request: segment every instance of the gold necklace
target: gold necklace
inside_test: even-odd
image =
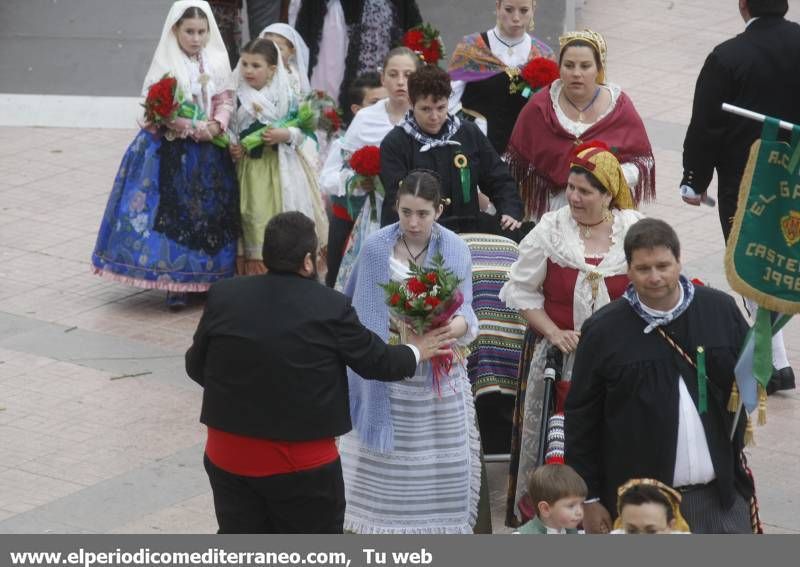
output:
[[[612,216],[610,211],[607,210],[603,215],[600,221],[592,224],[588,224],[577,221],[575,222],[578,224],[581,236],[585,239],[590,239],[592,234],[591,229],[611,219]]]

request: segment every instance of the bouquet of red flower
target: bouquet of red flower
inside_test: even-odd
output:
[[[340,131],[342,127],[341,111],[337,106],[335,101],[322,90],[316,90],[309,94],[306,100],[315,113],[318,117],[317,124],[317,129],[325,132],[328,141],[336,133]]]
[[[145,110],[145,121],[151,124],[166,127],[177,118],[191,119],[193,123],[197,120],[207,120],[207,117],[200,107],[190,101],[182,101],[182,96],[178,88],[177,79],[166,74],[164,77],[149,87],[145,101],[142,105]],[[214,137],[211,141],[214,145],[225,149],[229,143],[227,136],[221,134]]]
[[[410,326],[418,335],[447,324],[452,317],[463,303],[463,296],[458,287],[461,282],[444,264],[443,256],[437,253],[432,260],[432,267],[426,269],[411,262],[409,269],[411,274],[404,282],[391,281],[386,284],[380,284],[385,291],[387,304],[391,313],[404,323]],[[461,363],[465,360],[465,355],[457,349],[448,355],[435,357],[431,361],[435,388],[440,391],[440,380],[449,373],[454,361]]]
[[[429,24],[425,23],[416,26],[407,31],[403,37],[402,44],[418,54],[426,64],[435,65],[444,57],[445,53],[443,42],[441,40],[439,31]]]
[[[379,176],[381,170],[380,157],[380,147],[372,145],[368,145],[361,148],[352,154],[349,160],[349,167],[357,174],[350,178],[347,184],[348,197],[354,188],[362,186],[364,181],[368,179],[372,180],[373,190],[368,191],[368,198],[370,199],[371,211],[371,220],[377,223],[377,201],[375,195],[376,192],[383,197],[385,192]]]
[[[144,103],[142,105],[145,110],[145,120],[149,123],[159,125],[163,125],[173,120],[177,117],[177,112],[180,105],[175,98],[175,94],[177,87],[177,81],[175,78],[165,75],[162,79],[150,86]]]
[[[545,87],[551,84],[555,79],[559,78],[559,70],[558,65],[555,61],[542,57],[537,57],[532,59],[520,70],[519,74],[511,84],[510,88],[511,94],[522,91],[522,96],[527,98],[532,94]]]

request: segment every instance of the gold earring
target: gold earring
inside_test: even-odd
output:
[[[535,22],[533,18],[532,17],[528,26],[528,30],[531,32],[534,31],[535,27]]]

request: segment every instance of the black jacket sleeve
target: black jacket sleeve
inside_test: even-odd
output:
[[[341,317],[337,333],[338,349],[342,354],[346,364],[358,374],[364,378],[385,381],[396,381],[413,375],[416,368],[416,358],[411,348],[405,345],[390,346],[374,333],[367,329],[359,320],[355,310],[348,301]]]
[[[381,172],[380,177],[384,188],[385,194],[381,215],[381,227],[397,222],[398,216],[395,207],[399,183],[403,180],[411,169],[412,159],[412,149],[409,143],[410,138],[401,130],[394,128],[383,140],[381,144]]]
[[[476,133],[475,137],[480,157],[480,172],[479,185],[482,192],[488,196],[495,206],[499,215],[507,215],[519,221],[523,219],[523,207],[518,188],[514,179],[511,175],[507,164],[502,161],[486,136],[475,127]]]
[[[692,187],[697,194],[706,191],[713,177],[714,169],[719,163],[720,153],[723,148],[725,134],[729,118],[721,108],[722,103],[732,101],[733,89],[731,73],[721,63],[713,51],[706,60],[697,80],[694,97],[691,120],[685,137],[683,153],[683,165],[684,171],[681,183]]]
[[[212,313],[214,309],[212,299],[212,290],[210,290],[208,296],[207,302],[193,338],[193,343],[186,353],[185,358],[185,363],[186,371],[189,377],[200,385],[205,387],[205,367],[206,357],[210,339],[209,334],[213,317]]]
[[[571,384],[565,405],[565,462],[572,467],[586,482],[588,489],[588,498],[600,498],[603,494],[604,479],[603,446],[605,390],[604,378],[599,367],[597,353],[602,351],[603,346],[597,333],[592,333],[591,320],[587,320],[582,329],[582,335],[577,348]]]

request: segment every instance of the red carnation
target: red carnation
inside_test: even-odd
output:
[[[421,30],[413,29],[406,32],[403,40],[403,44],[410,49],[414,51],[421,51],[424,46],[424,34]]]
[[[172,77],[166,76],[149,87],[146,99],[144,104],[145,110],[145,118],[150,122],[156,123],[168,121],[173,118],[174,113],[177,111],[179,104],[175,100],[175,91],[177,87],[177,80]]]
[[[399,293],[394,293],[390,298],[390,305],[395,306],[400,302],[401,298],[401,297]]]
[[[554,61],[541,57],[536,57],[528,62],[521,70],[521,75],[524,81],[535,91],[551,84],[555,79],[559,78],[559,71],[558,64]]]
[[[692,278],[691,282],[696,286],[706,286],[706,285],[703,281],[698,278]]]
[[[425,284],[415,277],[409,279],[407,283],[407,287],[413,294],[417,295],[423,293],[427,290],[427,286]]]
[[[426,298],[424,302],[426,309],[434,309],[442,302],[436,297],[430,296]]]
[[[437,64],[441,57],[441,48],[438,41],[434,41],[427,47],[423,47],[421,51],[424,61],[428,64],[433,65]]]
[[[430,272],[425,276],[427,281],[427,282],[433,285],[437,285],[438,279],[437,274],[434,272]]]
[[[325,117],[329,122],[331,127],[331,132],[338,132],[341,128],[341,119],[337,111],[332,108],[330,108],[323,112]]]
[[[352,154],[349,163],[354,172],[360,175],[371,177],[379,175],[381,170],[380,163],[380,148],[373,145],[369,145],[361,148]]]

